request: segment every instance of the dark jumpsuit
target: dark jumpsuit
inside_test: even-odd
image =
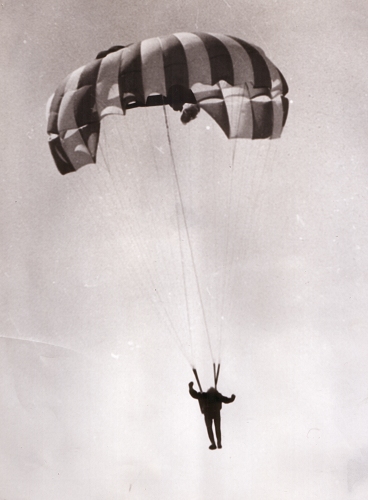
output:
[[[201,411],[204,415],[208,434],[212,447],[216,447],[213,433],[212,424],[213,421],[214,423],[217,442],[217,447],[221,448],[221,417],[220,413],[222,408],[222,403],[228,404],[234,401],[235,397],[234,395],[229,398],[222,395],[216,389],[212,388],[204,393],[195,391],[191,386],[189,390],[191,396],[199,401]]]

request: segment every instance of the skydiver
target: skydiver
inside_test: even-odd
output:
[[[212,387],[206,392],[198,392],[193,389],[194,382],[189,382],[189,392],[191,396],[199,401],[201,411],[204,415],[207,431],[211,444],[208,448],[212,450],[218,448],[222,448],[221,437],[221,413],[222,403],[228,404],[233,402],[236,396],[234,394],[229,398],[222,395],[216,389]],[[216,447],[212,426],[212,420],[214,423],[217,443]]]

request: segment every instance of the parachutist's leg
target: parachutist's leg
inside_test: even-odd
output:
[[[208,416],[205,415],[205,421],[209,438],[211,443],[210,449],[215,449],[216,447],[212,427],[212,417]]]
[[[221,439],[221,417],[220,413],[214,417],[215,431],[216,435],[217,443],[218,448],[222,448]]]

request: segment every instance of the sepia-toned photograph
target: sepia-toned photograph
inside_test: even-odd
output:
[[[368,5],[362,0],[155,0],[32,0],[2,0],[0,7],[0,161],[1,165],[0,228],[0,500],[366,500],[368,494]]]

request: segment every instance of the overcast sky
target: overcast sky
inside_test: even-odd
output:
[[[275,0],[147,1],[36,0],[22,3],[6,0],[1,3],[0,30],[1,91],[0,98],[1,209],[0,468],[0,498],[12,500],[224,499],[281,500],[361,500],[368,495],[368,338],[368,282],[367,67],[368,8],[364,0]],[[235,403],[223,408],[223,450],[210,451],[202,415],[186,389],[192,377],[190,365],[166,321],[172,321],[185,343],[183,298],[176,280],[178,253],[168,262],[165,254],[171,231],[152,243],[157,234],[147,225],[137,232],[128,210],[130,201],[116,187],[133,192],[132,187],[95,171],[62,177],[56,170],[47,145],[45,103],[65,76],[110,46],[181,31],[205,31],[235,35],[263,48],[289,82],[290,113],[282,138],[271,145],[237,146],[235,166],[250,166],[245,191],[237,190],[246,225],[240,231],[241,219],[235,218],[231,241],[237,241],[231,284],[215,289],[226,297],[227,317],[221,345],[222,367],[219,388],[225,395],[237,394]],[[189,220],[205,257],[199,267],[205,288],[210,290],[214,247],[221,255],[221,233],[211,231],[213,221],[221,216],[221,203],[213,205],[213,188],[202,175],[197,192],[188,189]],[[133,145],[120,165],[145,165],[146,155],[166,163],[169,153],[164,147],[163,122],[151,117],[143,126],[150,131],[149,153],[141,151],[137,132],[130,131]],[[176,145],[177,162],[206,162],[207,149],[190,145]],[[148,267],[171,308],[168,317],[161,303],[157,306],[144,284]],[[128,232],[138,235],[147,252],[142,264]],[[135,202],[135,217],[143,219],[148,198]],[[205,389],[211,382],[211,357],[202,373]],[[204,112],[190,130],[193,141],[205,121]],[[144,195],[154,202],[154,195],[146,185]],[[215,131],[211,140],[216,146],[221,134]],[[222,151],[210,158],[220,164]],[[250,206],[242,205],[245,192]],[[211,311],[210,322],[218,323]]]

